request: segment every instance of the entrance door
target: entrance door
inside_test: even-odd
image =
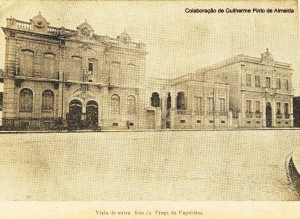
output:
[[[89,128],[94,129],[98,127],[98,103],[95,101],[89,101],[88,103],[87,101],[86,112],[86,120],[87,128]]]
[[[272,127],[272,111],[271,104],[268,102],[266,105],[266,127],[270,127],[268,128]]]
[[[68,125],[69,129],[78,129],[80,126],[81,119],[82,113],[82,103],[78,100],[72,100],[69,105],[69,114],[67,118]]]
[[[146,121],[147,125],[147,129],[155,129],[155,114],[154,110],[148,110],[147,112]]]

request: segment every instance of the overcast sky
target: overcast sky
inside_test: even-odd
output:
[[[0,26],[6,26],[6,18],[11,16],[21,20],[28,21],[40,12],[47,19],[51,26],[64,27],[74,29],[86,20],[94,29],[96,34],[116,37],[125,30],[131,36],[134,41],[145,43],[148,52],[146,70],[147,76],[170,78],[193,72],[197,69],[240,54],[258,57],[268,48],[277,61],[291,63],[294,69],[294,86],[296,94],[300,94],[299,83],[300,79],[299,70],[299,43],[298,10],[295,2],[267,2],[263,4],[259,2],[234,3],[225,2],[115,2],[104,2],[56,1],[52,2],[46,1],[3,1],[2,6],[0,2]],[[185,8],[224,8],[241,8],[250,9],[255,8],[293,8],[296,12],[284,14],[253,14],[216,14],[199,14],[185,13]],[[4,35],[1,30],[0,37],[0,68],[4,68],[4,57],[5,47]]]

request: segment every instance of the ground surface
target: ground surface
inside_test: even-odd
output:
[[[293,151],[300,151],[300,130],[253,130],[251,131],[173,131],[151,132],[111,132],[89,133],[48,133],[26,134],[0,134],[0,141],[1,150],[0,157],[0,200],[6,200],[215,200],[298,200],[298,196],[288,183],[284,163],[287,156]]]

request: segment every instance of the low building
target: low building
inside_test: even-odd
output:
[[[166,80],[152,78],[147,84],[147,96],[152,98],[148,98],[147,119],[147,127],[178,129],[226,129],[232,127],[232,115],[229,111],[229,84],[208,82],[197,80],[195,74],[188,74],[178,78]]]

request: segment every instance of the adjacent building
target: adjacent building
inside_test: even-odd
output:
[[[267,50],[265,53],[261,54],[261,58],[250,57],[244,55],[240,55],[216,64],[213,66],[197,70],[197,78],[206,81],[224,82],[230,84],[229,101],[229,109],[233,114],[233,127],[259,128],[268,127],[293,127],[293,97],[291,84],[292,78],[292,70],[290,64],[275,61],[273,55]]]

